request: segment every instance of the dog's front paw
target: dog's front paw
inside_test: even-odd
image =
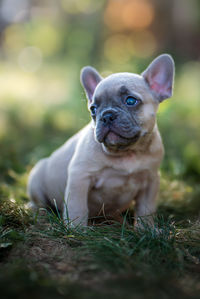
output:
[[[157,236],[161,236],[164,232],[164,230],[160,228],[158,228],[155,224],[153,220],[149,221],[144,221],[144,219],[141,221],[140,217],[134,225],[134,230],[139,233],[145,234],[146,232],[147,234],[150,233],[152,235]]]
[[[85,218],[78,217],[70,219],[69,217],[63,217],[64,222],[66,226],[70,228],[75,229],[79,227],[87,227],[88,223],[88,220]]]

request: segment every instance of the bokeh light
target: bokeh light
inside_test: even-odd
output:
[[[104,19],[106,24],[109,28],[113,30],[120,31],[126,29],[144,29],[148,27],[152,23],[154,16],[154,10],[153,6],[150,1],[146,0],[109,0],[108,6],[105,11]]]
[[[124,23],[124,26],[131,29],[142,29],[146,28],[152,23],[154,15],[154,12],[152,4],[146,0],[134,0],[132,1],[128,0],[122,12],[122,19]]]
[[[151,32],[146,30],[139,33],[129,34],[126,35],[122,34],[114,34],[108,37],[105,42],[104,45],[104,54],[107,59],[111,62],[114,63],[123,64],[128,61],[133,57],[137,57],[144,58],[154,55],[157,49],[157,43],[154,36]]]
[[[58,31],[59,30],[56,25],[45,22],[38,21],[31,24],[32,29],[31,27],[26,30],[30,32],[29,41],[31,44],[41,49],[42,53],[46,56],[50,56],[56,53],[61,48],[62,44],[62,34],[59,34]],[[67,26],[65,26],[65,32],[67,32]]]

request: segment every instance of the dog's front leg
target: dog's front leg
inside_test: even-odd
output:
[[[156,207],[156,198],[158,193],[159,187],[159,175],[157,174],[153,174],[151,178],[150,178],[147,187],[142,190],[138,193],[136,200],[135,221],[135,227],[144,227],[146,223],[147,224],[153,226],[154,224],[153,214],[155,213]]]
[[[90,184],[90,179],[84,174],[71,172],[69,175],[68,179],[67,186],[65,193],[65,203],[63,217],[66,223],[69,223],[73,225],[80,225],[87,226],[88,220],[88,191]]]

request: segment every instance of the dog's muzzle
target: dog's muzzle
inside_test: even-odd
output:
[[[102,115],[100,120],[102,121],[105,126],[110,125],[114,122],[113,121],[117,118],[117,116],[115,112],[110,110],[111,111],[105,111]]]

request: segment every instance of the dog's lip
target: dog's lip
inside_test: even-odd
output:
[[[139,137],[140,133],[139,132],[137,133],[132,137],[125,137],[116,132],[114,131],[116,130],[109,130],[105,135],[103,139],[103,143],[110,132],[111,133],[112,133],[118,136],[123,139],[130,140],[130,141],[133,140],[137,140]]]

